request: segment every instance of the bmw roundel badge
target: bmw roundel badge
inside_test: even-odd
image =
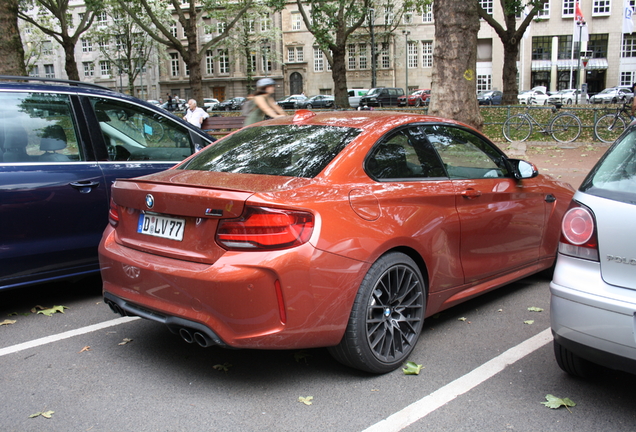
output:
[[[154,198],[151,194],[147,194],[145,199],[146,205],[149,209],[153,208],[154,204]]]

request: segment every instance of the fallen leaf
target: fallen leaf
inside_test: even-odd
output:
[[[11,317],[12,316],[16,316],[19,314],[16,312],[11,312],[13,313],[9,313],[7,316]]]
[[[503,312],[503,309],[498,309],[497,312]]]
[[[133,341],[133,340],[128,338],[124,338],[123,341],[118,344],[119,345],[124,345],[129,343]]]
[[[534,320],[528,320],[524,321],[524,324],[532,325],[534,322]]]
[[[216,370],[222,371],[227,373],[232,366],[232,364],[226,362],[223,365],[219,364],[214,365],[213,368]]]
[[[302,396],[298,398],[298,401],[301,402],[306,405],[312,405],[313,396],[302,397]]]
[[[559,398],[551,394],[547,394],[545,397],[547,402],[540,402],[549,408],[553,409],[557,409],[561,407],[561,406],[565,406],[567,410],[571,413],[572,412],[569,408],[577,405],[571,399],[567,398]]]
[[[465,321],[468,319],[464,317],[462,317],[457,319],[460,321]]]
[[[538,307],[528,307],[527,310],[530,311],[537,312],[541,312],[545,309]]]
[[[54,411],[47,411],[45,412],[38,412],[30,415],[29,418],[34,418],[40,416],[50,419],[51,418]]]
[[[294,353],[294,358],[297,363],[299,363],[302,361],[306,364],[308,364],[308,358],[311,357],[311,353],[310,355],[306,350],[302,350]]]
[[[69,307],[58,305],[60,306],[52,306],[54,307],[48,309],[40,307],[42,310],[37,311],[37,314],[43,314],[47,316],[53,316],[51,315],[58,312],[60,313],[64,313],[64,309],[66,309]]]
[[[85,352],[90,350],[90,346],[86,346],[82,348],[78,353],[80,353]]]
[[[40,310],[45,309],[47,309],[40,305],[37,305],[31,309],[32,314],[33,313],[37,313],[37,310],[40,309]]]
[[[419,375],[419,374],[422,368],[423,370],[423,365],[417,364],[414,362],[410,361],[405,364],[406,367],[402,369],[404,374],[407,375]]]
[[[0,322],[0,326],[4,325],[8,325],[16,323],[16,320],[9,320],[7,319],[2,322]]]

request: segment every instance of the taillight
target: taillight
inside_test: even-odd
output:
[[[118,208],[114,201],[111,198],[110,202],[109,215],[108,213],[109,222],[111,226],[115,227],[118,225],[119,221],[119,213]]]
[[[591,211],[587,208],[576,202],[572,202],[569,209],[564,215],[561,226],[562,230],[559,248],[560,253],[584,259],[597,261],[599,260],[598,245],[596,231],[596,225],[594,217]]]
[[[312,235],[314,224],[314,219],[311,213],[300,211],[269,208],[248,206],[241,218],[222,220],[218,224],[216,239],[221,246],[229,250],[262,250],[283,249],[298,246],[307,242]]]

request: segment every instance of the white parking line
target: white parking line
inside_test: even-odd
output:
[[[15,345],[0,349],[0,357],[27,349],[54,342],[68,338],[92,332],[106,328],[126,323],[134,320],[141,319],[138,317],[124,317],[116,319],[69,331],[62,333],[41,338]]]
[[[459,396],[469,391],[501,371],[505,368],[540,348],[552,341],[551,330],[549,328],[501,354],[461,377],[419,400],[381,421],[364,430],[363,432],[397,432],[414,423]]]

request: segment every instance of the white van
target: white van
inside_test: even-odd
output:
[[[368,89],[348,89],[348,97],[349,103],[351,108],[356,108],[359,106],[360,98],[365,95],[368,91]]]

